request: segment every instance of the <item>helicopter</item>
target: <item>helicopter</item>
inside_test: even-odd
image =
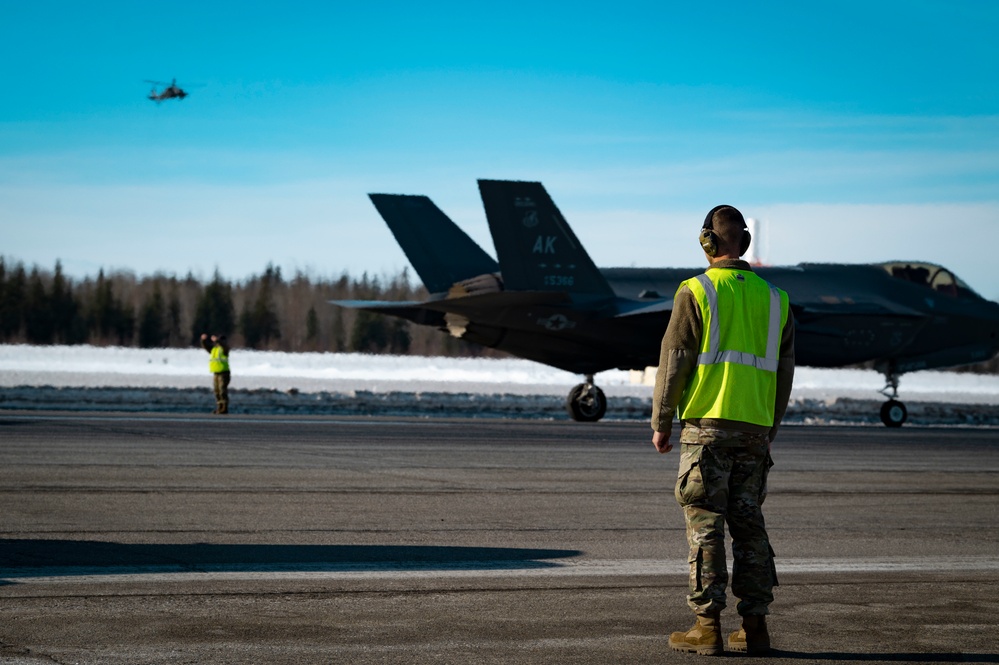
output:
[[[164,82],[149,80],[144,81],[153,84],[153,88],[147,98],[158,103],[165,100],[174,98],[183,99],[189,94],[176,84],[176,79],[173,79],[169,85]],[[164,86],[161,92],[157,90],[157,86]]]

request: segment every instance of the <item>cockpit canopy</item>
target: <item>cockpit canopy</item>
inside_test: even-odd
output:
[[[920,262],[905,262],[899,261],[880,264],[892,277],[923,286],[943,295],[954,297],[968,297],[982,299],[978,294],[949,270],[936,264]]]

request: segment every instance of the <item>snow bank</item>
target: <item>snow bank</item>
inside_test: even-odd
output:
[[[233,412],[254,413],[507,416],[564,418],[564,396],[580,379],[575,375],[525,360],[387,356],[356,354],[263,352],[237,349],[231,354]],[[202,412],[213,407],[206,353],[200,349],[142,349],[110,347],[0,345],[0,409],[46,409]],[[999,377],[941,372],[919,372],[903,375],[900,396],[909,408],[910,421],[985,424],[999,424]],[[797,368],[789,420],[799,422],[832,421],[877,423],[884,378],[872,370]],[[609,398],[608,418],[646,419],[651,412],[651,386],[631,383],[628,371],[606,371],[595,378]]]

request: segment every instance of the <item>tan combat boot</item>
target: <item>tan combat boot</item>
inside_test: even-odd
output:
[[[673,650],[685,652],[694,652],[700,655],[722,655],[724,651],[719,614],[711,615],[697,615],[695,625],[687,632],[673,632],[669,639],[669,645]]]
[[[738,631],[731,633],[728,642],[728,646],[732,651],[745,653],[749,655],[758,655],[768,653],[771,649],[770,640],[766,623],[766,617],[762,615],[749,615],[742,618],[742,628]]]

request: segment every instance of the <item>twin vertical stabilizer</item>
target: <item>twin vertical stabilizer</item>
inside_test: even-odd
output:
[[[480,191],[506,289],[514,291],[554,291],[603,297],[614,297],[614,292],[582,246],[541,183],[512,181],[478,180]]]
[[[370,198],[390,229],[412,265],[430,293],[446,293],[456,283],[485,274],[491,274],[499,271],[499,265],[426,196],[410,195],[369,194]]]

